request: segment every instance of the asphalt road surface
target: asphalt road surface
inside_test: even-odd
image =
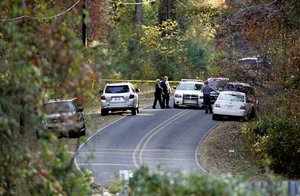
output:
[[[81,168],[85,168],[92,171],[96,182],[106,185],[119,179],[120,171],[122,176],[124,171],[133,171],[143,165],[147,166],[151,169],[155,169],[158,167],[164,171],[169,172],[203,172],[197,156],[198,148],[202,140],[209,131],[216,126],[218,122],[212,120],[211,114],[205,114],[203,109],[180,108],[178,109],[152,109],[150,106],[140,110],[140,113],[135,116],[130,115],[130,112],[123,117],[100,130],[98,133],[90,137],[86,145],[82,145],[76,158],[75,163]]]

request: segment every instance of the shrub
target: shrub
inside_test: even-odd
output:
[[[244,133],[246,133],[248,140],[248,144],[252,144],[254,150],[261,158],[265,157],[269,158],[271,162],[270,166],[273,171],[279,174],[289,177],[296,178],[300,178],[300,170],[299,166],[300,160],[300,132],[299,125],[296,119],[291,116],[280,116],[272,114],[268,114],[261,117],[259,121],[248,124],[244,129]]]
[[[224,196],[235,195],[237,196],[242,195],[286,195],[285,190],[283,189],[275,188],[274,184],[276,184],[274,179],[264,183],[262,187],[262,183],[250,182],[243,179],[237,177],[233,177],[229,175],[225,176],[214,176],[206,175],[198,173],[184,174],[180,173],[165,173],[160,170],[151,171],[146,167],[142,167],[134,173],[133,178],[130,179],[129,184],[129,195],[174,195],[178,196],[195,195],[220,195]]]

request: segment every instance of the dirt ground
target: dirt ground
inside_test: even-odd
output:
[[[201,166],[209,173],[216,175],[232,174],[233,175],[241,175],[254,176],[258,169],[254,167],[250,162],[249,154],[245,152],[244,147],[244,140],[243,136],[241,132],[241,127],[244,122],[228,121],[222,121],[221,124],[209,133],[200,146],[198,157],[200,161]]]

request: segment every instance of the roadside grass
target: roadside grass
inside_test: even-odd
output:
[[[260,167],[257,159],[250,150],[245,144],[245,139],[241,131],[242,122],[230,121],[224,121],[207,136],[200,147],[199,153],[200,159],[202,162],[202,166],[208,171],[213,174],[218,175],[230,174],[236,176],[243,176],[247,178],[252,179],[260,180],[265,178],[265,169]]]

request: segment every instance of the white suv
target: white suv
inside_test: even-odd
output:
[[[136,115],[139,111],[139,101],[137,92],[139,92],[139,89],[134,89],[133,85],[131,83],[127,82],[128,83],[118,83],[106,84],[104,90],[100,90],[101,98],[101,115],[103,116],[107,115],[109,111],[122,111],[131,110],[132,115]]]
[[[186,106],[203,107],[203,92],[201,91],[202,85],[203,87],[203,82],[199,80],[189,79],[182,79],[177,87],[173,87],[176,89],[174,93],[174,108],[178,108],[180,106]]]

